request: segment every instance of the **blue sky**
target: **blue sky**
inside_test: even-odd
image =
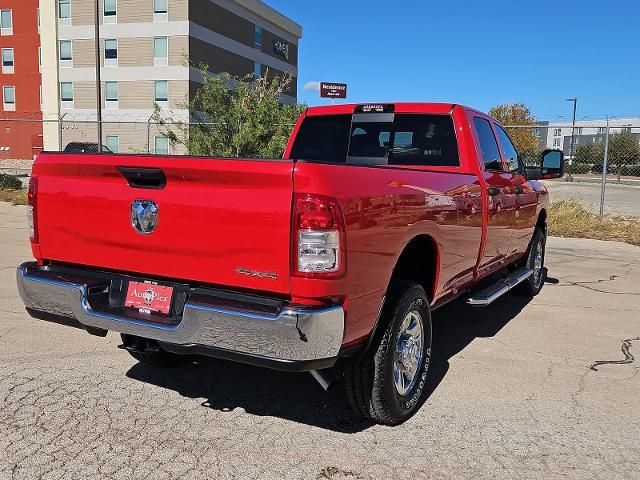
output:
[[[531,0],[389,0],[264,0],[269,5],[303,25],[299,64],[299,100],[311,105],[326,104],[317,92],[302,89],[307,81],[347,82],[349,90],[348,102],[389,101],[447,101],[466,104],[484,110],[503,102],[524,102],[540,119],[570,118],[572,105],[564,98],[578,96],[578,117],[602,118],[606,115],[640,116],[640,0]]]

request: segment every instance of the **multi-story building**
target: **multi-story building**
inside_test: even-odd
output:
[[[571,122],[564,122],[560,123],[552,122],[539,122],[537,127],[534,129],[534,133],[539,139],[540,148],[551,148],[562,149],[568,157],[571,151],[571,142],[573,126]],[[574,149],[580,145],[597,143],[605,140],[607,121],[600,119],[596,120],[587,119],[576,121],[574,136]],[[628,118],[614,118],[609,121],[610,130],[610,134],[617,133],[624,129],[629,130],[636,138],[640,143],[640,118],[636,117]]]
[[[263,74],[267,69],[274,74],[289,72],[295,77],[292,87],[282,101],[296,103],[297,89],[298,42],[301,36],[301,26],[257,0],[99,0],[101,88],[104,125],[102,142],[111,150],[122,152],[149,150],[158,153],[169,153],[173,148],[160,132],[133,131],[131,121],[144,122],[151,118],[155,105],[160,106],[163,116],[184,120],[189,117],[185,106],[202,81],[197,65],[207,64],[212,75],[224,72],[241,77],[250,74]],[[94,0],[41,1],[42,18],[49,17],[42,23],[43,89],[43,110],[47,118],[61,117],[62,131],[45,130],[45,149],[61,149],[70,141],[96,142],[96,125],[88,122],[96,120]]]
[[[0,0],[0,47],[1,55],[0,88],[1,103],[0,108],[0,159],[31,158],[41,150],[43,145],[41,117],[41,96],[40,92],[41,80],[39,69],[39,17],[38,0]]]

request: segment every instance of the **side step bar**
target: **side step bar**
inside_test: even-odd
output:
[[[493,284],[478,292],[471,297],[467,299],[466,303],[473,306],[487,306],[511,290],[519,284],[527,279],[533,274],[533,270],[523,267],[500,279]]]

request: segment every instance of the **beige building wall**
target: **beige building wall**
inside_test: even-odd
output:
[[[46,120],[43,125],[43,134],[44,150],[60,150],[59,133],[57,120],[59,112],[59,96],[57,37],[57,22],[51,20],[56,18],[56,2],[49,0],[40,0],[39,4],[41,19],[40,35],[42,48],[41,55],[42,63],[41,67],[42,79],[42,107],[43,119]]]
[[[125,111],[119,116],[119,110],[153,110],[155,102],[155,82],[151,80],[139,80],[135,81],[118,82],[118,109],[106,109],[104,90],[104,81],[102,85],[103,118],[125,116]],[[95,110],[96,103],[95,82],[74,82],[74,110]],[[168,109],[177,110],[181,109],[188,100],[189,80],[170,80],[168,83],[169,95]]]
[[[140,23],[153,22],[152,0],[119,0],[117,6],[117,23]],[[71,11],[72,18],[71,25],[77,26],[94,24],[94,6],[95,0],[72,0]],[[173,21],[188,20],[188,10],[189,0],[169,0],[169,21]],[[103,19],[103,1],[99,0],[99,16]],[[55,0],[45,0],[48,2],[57,3]]]
[[[154,66],[154,37],[118,38],[118,67],[106,67],[108,68]],[[95,47],[93,39],[76,39],[72,41],[73,68],[95,68]],[[187,65],[188,57],[189,37],[185,35],[168,37],[168,66],[182,66]],[[104,67],[104,39],[100,39],[100,64]]]

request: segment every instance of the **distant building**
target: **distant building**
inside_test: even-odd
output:
[[[539,140],[539,144],[540,148],[551,148],[562,149],[567,157],[571,151],[572,122],[564,122],[560,123],[552,122],[539,122],[534,131]],[[594,120],[589,119],[585,120],[576,121],[575,128],[575,135],[574,148],[580,145],[604,142],[606,133],[607,120]],[[640,142],[640,117],[631,117],[627,118],[614,118],[609,121],[610,129],[610,134],[616,133],[626,129],[630,131]]]
[[[40,42],[39,31],[40,27],[38,0],[0,0],[0,47],[1,53],[0,88],[1,103],[0,108],[0,159],[30,159],[42,150],[43,140],[41,118],[41,76],[39,70],[39,50]],[[24,119],[19,124],[15,119]]]
[[[211,75],[225,72],[241,77],[251,74],[262,75],[267,69],[276,76],[290,71],[295,82],[282,98],[282,102],[293,103],[297,102],[298,45],[302,30],[301,26],[258,0],[99,0],[101,89],[104,125],[102,143],[114,151],[125,152],[150,150],[159,153],[172,153],[172,146],[159,132],[135,131],[130,124],[116,123],[130,120],[145,122],[151,117],[155,104],[160,107],[163,116],[186,120],[189,114],[184,107],[203,82],[199,71],[191,65],[208,64]],[[94,15],[94,0],[0,0],[2,26],[1,37],[3,71],[0,75],[3,97],[1,117],[29,113],[45,120],[44,133],[37,121],[32,124],[39,129],[39,140],[32,139],[31,131],[21,127],[18,135],[8,135],[14,142],[9,146],[3,132],[0,138],[0,148],[6,144],[12,153],[0,157],[25,158],[25,148],[37,153],[43,146],[49,150],[59,150],[71,141],[96,142],[96,117]],[[63,128],[57,128],[61,117]]]

